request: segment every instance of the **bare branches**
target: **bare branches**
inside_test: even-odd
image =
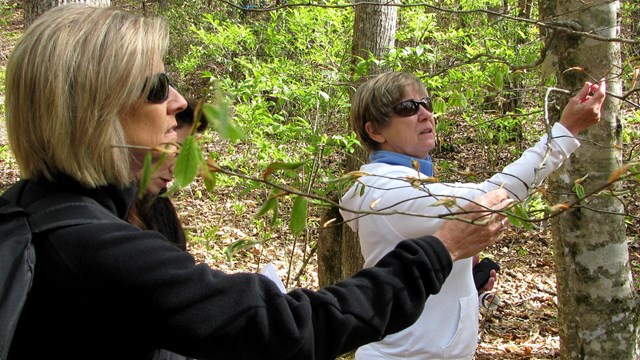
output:
[[[219,0],[219,1],[237,9],[250,12],[264,12],[275,11],[287,8],[304,7],[333,8],[350,8],[361,5],[366,5],[404,7],[422,7],[446,13],[457,14],[486,14],[512,21],[527,23],[536,26],[556,31],[601,41],[612,42],[617,42],[629,44],[640,44],[640,40],[636,40],[613,37],[605,37],[578,29],[574,29],[574,26],[569,26],[566,22],[554,21],[544,22],[511,15],[486,9],[458,10],[436,6],[429,3],[404,4],[391,1],[385,4],[381,4],[377,2],[363,2],[344,4],[324,4],[308,2],[302,3],[282,3],[279,5],[261,8],[238,5],[228,0]],[[618,0],[609,0],[608,3],[614,2]]]

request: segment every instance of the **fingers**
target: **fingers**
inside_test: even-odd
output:
[[[487,193],[463,207],[459,217],[468,219],[467,221],[455,220],[446,220],[443,225],[434,235],[440,239],[448,250],[451,256],[453,261],[475,255],[498,240],[501,230],[505,228],[508,224],[501,221],[506,217],[494,211],[504,208],[510,202],[504,189],[499,189]]]
[[[606,84],[603,79],[600,83],[594,83],[586,82],[582,89],[569,102],[563,110],[560,122],[565,128],[575,136],[590,127],[598,123],[601,117],[601,107],[606,97]]]
[[[580,104],[587,102],[591,100],[591,103],[602,103],[606,95],[606,83],[603,78],[600,83],[595,83],[585,82],[585,85],[583,87],[575,97],[575,98],[579,99]],[[591,105],[590,103],[586,105]]]
[[[493,290],[497,278],[497,274],[495,270],[491,270],[490,274],[490,278],[488,280],[486,284],[480,291],[480,293]]]
[[[476,214],[472,216],[473,220],[482,219],[486,219],[487,216],[491,216],[491,221],[497,221],[503,218],[504,216],[497,213],[498,211],[502,210],[511,204],[513,200],[509,198],[506,190],[501,188],[486,193],[464,206],[463,211],[470,214]]]
[[[591,88],[593,84],[589,82],[585,82],[584,86],[583,87],[578,93],[575,97],[575,98],[580,99],[581,102],[584,102],[591,91]]]
[[[604,79],[602,79],[600,83],[592,85],[592,90],[594,94],[593,97],[596,101],[602,102],[606,96],[606,83]]]
[[[508,192],[504,189],[500,188],[486,193],[474,200],[475,204],[479,205],[478,207],[490,208],[491,209],[501,204],[505,201],[509,199]],[[473,205],[469,205],[467,206],[473,208]],[[467,207],[465,205],[465,210]]]

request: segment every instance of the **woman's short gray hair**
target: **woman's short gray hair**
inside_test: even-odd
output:
[[[352,129],[356,134],[362,145],[369,153],[378,149],[379,144],[368,135],[364,125],[368,122],[372,122],[376,126],[380,128],[386,127],[389,122],[388,116],[393,113],[393,107],[401,101],[406,95],[408,89],[412,89],[421,95],[428,96],[428,92],[420,80],[414,75],[402,72],[387,72],[378,75],[360,85],[352,98],[351,105],[351,109],[350,122]]]

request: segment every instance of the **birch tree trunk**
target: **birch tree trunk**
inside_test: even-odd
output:
[[[551,225],[556,263],[561,359],[637,359],[638,319],[636,301],[630,270],[624,218],[623,204],[613,196],[599,195],[581,201],[578,206],[552,219]],[[572,190],[576,180],[584,178],[581,184],[586,194],[604,185],[613,171],[622,165],[621,142],[622,125],[619,118],[619,101],[609,95],[603,106],[601,123],[580,134],[581,148],[549,179],[553,203],[574,202],[576,197]],[[621,57],[619,43],[598,41],[567,31],[555,31],[549,49],[551,53],[545,64],[552,67],[560,88],[574,91],[582,87],[584,81],[606,77],[609,94],[622,94],[619,76]],[[541,15],[554,20],[554,25],[564,26],[568,29],[595,34],[609,38],[618,36],[617,17],[619,6],[618,1],[596,0],[587,3],[580,0],[547,0],[541,8]],[[565,95],[553,109],[552,120],[558,120],[561,110],[569,98]]]
[[[24,0],[23,3],[25,27],[26,28],[40,15],[50,8],[61,5],[69,3],[85,3],[103,6],[110,6],[111,3],[110,0]]]

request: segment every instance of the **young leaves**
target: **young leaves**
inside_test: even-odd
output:
[[[174,182],[177,187],[184,187],[193,181],[198,173],[199,168],[205,161],[196,141],[195,136],[189,135],[184,142],[175,163],[174,172]]]
[[[301,196],[296,196],[294,200],[291,217],[289,225],[289,228],[293,235],[296,236],[300,234],[307,226],[307,217],[308,201],[305,197]]]
[[[211,128],[218,132],[223,137],[233,141],[242,139],[246,136],[241,129],[236,127],[230,119],[229,114],[229,110],[227,102],[221,101],[215,105],[205,103],[202,107],[202,111],[209,123]]]

